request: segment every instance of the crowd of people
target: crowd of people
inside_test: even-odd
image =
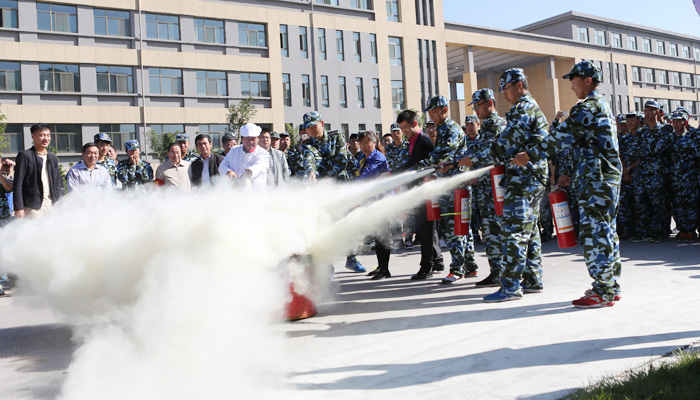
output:
[[[483,298],[487,302],[518,300],[525,294],[543,292],[541,245],[555,234],[546,193],[555,187],[566,189],[576,231],[593,284],[573,305],[581,308],[608,307],[621,300],[619,238],[656,243],[670,237],[672,217],[678,229],[677,241],[694,241],[698,234],[700,133],[689,126],[690,112],[682,107],[665,116],[657,102],[647,101],[643,114],[634,112],[615,117],[598,89],[602,71],[591,62],[582,61],[566,75],[579,101],[569,112],[558,111],[551,126],[529,90],[528,81],[522,69],[512,68],[501,74],[499,90],[512,107],[505,117],[498,116],[493,89],[486,88],[473,92],[470,105],[476,114],[467,116],[463,127],[450,118],[448,100],[440,95],[430,98],[424,111],[430,119],[422,127],[417,112],[402,110],[386,135],[365,131],[350,135],[348,141],[338,131],[326,132],[321,114],[315,111],[304,114],[297,143],[292,146],[290,134],[271,132],[250,122],[239,129],[239,137],[224,135],[221,155],[213,151],[211,136],[199,133],[194,140],[197,151],[191,149],[188,134],[178,134],[168,149],[167,158],[155,171],[141,156],[138,140],[124,142],[127,158],[118,161],[109,134],[100,133],[82,147],[82,161],[67,171],[65,183],[69,193],[84,187],[129,190],[153,183],[185,190],[226,180],[260,190],[283,185],[293,178],[311,184],[326,177],[343,183],[433,167],[437,179],[492,165],[504,165],[506,171],[499,185],[504,189],[502,215],[496,215],[491,178],[487,174],[463,185],[470,190],[472,233],[455,235],[453,212],[454,193],[446,193],[440,197],[441,220],[429,221],[425,206],[418,207],[406,218],[378,228],[374,240],[378,267],[367,274],[374,280],[390,278],[389,261],[392,247],[413,248],[415,242],[420,244],[420,264],[411,280],[424,280],[445,269],[441,245],[448,247],[451,257],[448,274],[439,282],[446,285],[477,276],[474,242],[483,242],[489,265],[489,275],[474,284],[478,287],[498,287],[498,291]],[[38,124],[30,127],[34,146],[18,154],[15,160],[2,159],[0,190],[11,194],[15,218],[42,216],[65,194],[56,156],[49,152],[51,134],[49,126]],[[367,272],[354,254],[349,254],[344,267],[358,273]],[[0,195],[3,224],[12,219],[8,197]]]

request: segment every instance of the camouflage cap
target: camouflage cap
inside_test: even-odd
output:
[[[484,100],[491,100],[496,99],[492,90],[488,88],[484,88],[486,89],[481,89],[477,91],[472,94],[472,102],[466,105],[472,105]]]
[[[303,123],[304,129],[308,128],[315,125],[322,120],[320,113],[316,111],[312,111],[305,114],[304,113],[303,119]]]
[[[592,62],[588,60],[584,60],[574,65],[569,73],[563,76],[563,79],[571,79],[575,76],[587,77],[591,77],[593,81],[598,82],[602,82],[602,72],[600,68]]]
[[[661,107],[659,103],[654,100],[650,100],[645,103],[644,108],[651,107],[657,109],[661,109]]]
[[[625,115],[625,116],[627,119],[635,117],[640,118],[641,118],[643,114],[641,115],[640,115],[641,113],[635,111],[631,111],[626,114]]]
[[[468,124],[472,123],[479,124],[479,120],[477,116],[473,115],[467,115],[465,118],[465,125]]]
[[[286,132],[283,132],[279,134],[280,138],[283,137],[290,137],[290,134]]]
[[[124,143],[125,151],[135,150],[136,149],[140,149],[140,145],[138,141],[139,140],[129,140]]]
[[[275,139],[279,139],[280,138],[280,134],[276,132],[270,132],[270,134],[271,138]]]
[[[176,141],[188,141],[189,139],[189,135],[185,133],[178,133],[176,136]]]
[[[392,123],[391,126],[390,131],[399,131],[400,129],[399,124],[397,123]]]
[[[500,83],[499,92],[502,91],[507,84],[525,80],[527,77],[524,73],[523,69],[519,68],[511,68],[502,73],[499,80]]]
[[[677,109],[673,111],[683,111],[687,113],[688,115],[692,114],[690,110],[687,108],[683,106],[680,106],[676,108]]]
[[[678,119],[688,121],[689,119],[689,114],[686,110],[676,109],[672,114],[671,119],[674,120]]]
[[[110,135],[106,133],[99,133],[95,135],[94,136],[93,142],[97,143],[98,141],[102,141],[110,143],[112,142]]]
[[[617,117],[617,123],[626,123],[627,118],[626,114],[618,114]]]
[[[432,97],[428,100],[427,106],[423,111],[423,112],[427,112],[428,111],[438,107],[449,107],[449,103],[445,96],[439,95],[437,95]]]

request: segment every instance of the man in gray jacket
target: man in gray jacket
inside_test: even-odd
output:
[[[267,129],[263,129],[260,136],[259,146],[270,153],[270,166],[267,172],[267,180],[268,186],[280,186],[284,184],[290,176],[291,173],[284,153],[276,149],[271,146],[271,140],[272,134]],[[279,139],[279,134],[275,134]]]

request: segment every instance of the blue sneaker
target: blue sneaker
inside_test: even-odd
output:
[[[488,295],[483,298],[483,301],[489,303],[502,302],[516,300],[520,300],[523,296],[516,294],[509,294],[505,293],[500,290],[492,294]]]
[[[358,273],[362,273],[366,272],[366,270],[361,264],[359,261],[348,261],[350,262],[346,262],[345,268],[354,272]]]

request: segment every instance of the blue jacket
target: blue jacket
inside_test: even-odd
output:
[[[358,162],[361,166],[357,180],[375,178],[384,173],[389,171],[387,160],[384,154],[375,149],[367,158],[363,153]]]

